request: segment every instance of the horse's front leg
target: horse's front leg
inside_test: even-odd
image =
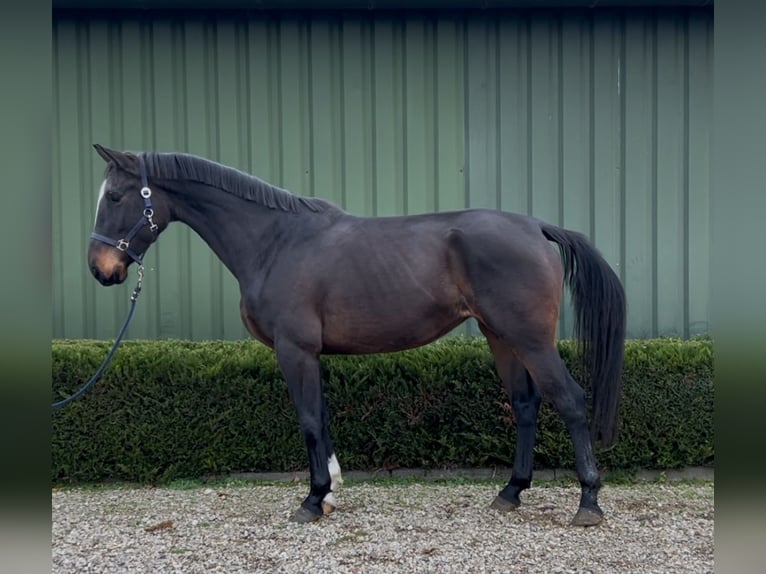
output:
[[[275,345],[278,364],[287,384],[288,390],[297,414],[301,433],[306,443],[310,469],[310,493],[291,517],[293,521],[304,523],[319,519],[323,513],[322,503],[327,499],[334,506],[334,499],[331,495],[332,479],[328,462],[333,458],[332,446],[329,439],[328,418],[323,402],[322,387],[318,352],[311,352],[310,346],[280,338]]]

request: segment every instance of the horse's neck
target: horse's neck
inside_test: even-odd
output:
[[[173,219],[189,226],[203,239],[234,276],[242,282],[248,274],[257,273],[263,260],[270,257],[279,246],[274,239],[285,235],[278,230],[289,222],[285,221],[290,214],[251,202],[212,188],[202,190],[202,186],[196,186],[177,195],[173,211]]]

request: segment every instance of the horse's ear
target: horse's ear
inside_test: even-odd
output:
[[[113,162],[118,166],[126,170],[130,170],[136,159],[134,155],[127,152],[117,151],[103,146],[99,144],[93,144],[93,146],[99,155],[107,162]]]
[[[97,152],[106,162],[113,161],[118,161],[115,157],[117,153],[115,151],[105,147],[99,144],[93,144],[93,146]]]

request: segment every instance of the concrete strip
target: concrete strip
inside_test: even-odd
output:
[[[364,481],[384,478],[434,480],[454,480],[458,479],[477,480],[507,480],[511,474],[511,469],[502,467],[485,468],[425,469],[422,468],[367,471],[343,471],[344,479],[355,481]],[[642,482],[697,480],[714,481],[714,467],[687,467],[680,469],[656,470],[641,469],[630,475],[636,480]],[[269,472],[235,473],[226,476],[204,477],[208,480],[215,478],[227,478],[251,481],[299,482],[309,481],[309,471],[298,471],[294,472]],[[534,471],[533,480],[542,481],[576,479],[576,472],[568,469],[540,469]],[[601,475],[607,479],[612,473],[606,471]],[[621,472],[617,476],[623,476],[627,473]]]

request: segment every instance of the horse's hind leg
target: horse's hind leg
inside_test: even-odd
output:
[[[538,415],[541,402],[541,396],[523,364],[508,345],[504,343],[492,333],[482,327],[482,331],[487,339],[494,358],[497,370],[510,400],[516,422],[517,436],[514,463],[511,477],[508,483],[499,493],[491,505],[495,510],[506,511],[516,509],[520,504],[520,493],[530,487],[532,478],[533,456]]]
[[[500,240],[489,228],[482,236],[477,231],[473,239],[456,233],[450,238],[457,269],[461,270],[470,289],[469,303],[477,319],[505,345],[511,348],[528,372],[542,396],[551,403],[564,422],[573,442],[577,472],[582,490],[579,510],[572,523],[576,525],[593,525],[601,521],[603,514],[597,503],[600,481],[587,422],[584,391],[571,377],[559,355],[555,344],[556,326],[560,307],[564,274],[559,254],[541,236],[517,230],[516,242],[523,238],[528,239],[523,249],[514,246],[519,243]]]
[[[601,485],[586,417],[585,392],[572,378],[559,355],[553,342],[549,346],[533,346],[515,347],[515,350],[544,396],[549,400],[564,422],[573,442],[577,474],[581,485],[581,496],[579,509],[571,524],[577,526],[590,526],[600,523],[604,515],[598,504],[597,498]]]

